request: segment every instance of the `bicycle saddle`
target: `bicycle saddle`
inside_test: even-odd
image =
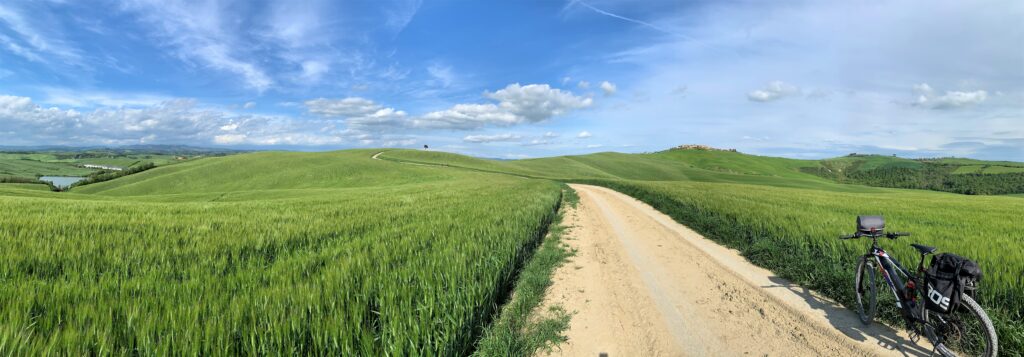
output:
[[[937,248],[918,244],[911,244],[911,246],[918,250],[921,254],[928,254],[932,253],[937,250]]]

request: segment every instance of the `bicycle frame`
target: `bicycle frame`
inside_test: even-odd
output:
[[[905,281],[901,278],[901,274],[914,283],[916,289],[921,291],[921,286],[917,276],[901,265],[898,260],[888,255],[877,243],[877,237],[872,237],[873,241],[871,246],[868,251],[867,255],[873,258],[877,264],[877,268],[883,277],[896,299],[897,306],[904,312],[904,317],[916,321],[922,321],[920,314],[909,302],[906,296],[908,295],[905,286]],[[919,263],[919,271],[924,261],[922,256],[922,263]]]

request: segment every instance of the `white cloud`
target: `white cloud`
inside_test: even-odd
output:
[[[214,143],[222,145],[233,145],[242,144],[246,142],[247,137],[243,134],[225,134],[221,135],[214,136]]]
[[[47,23],[45,16],[25,11],[16,7],[15,3],[0,3],[0,25],[4,25],[18,38],[12,38],[0,33],[0,43],[13,53],[29,60],[44,63],[55,63],[52,59],[58,59],[63,63],[67,63],[75,65],[81,65],[82,54],[80,50],[62,40],[62,36],[57,30],[58,24]]]
[[[322,77],[328,73],[330,69],[328,65],[322,61],[314,60],[308,60],[301,63],[302,70],[301,77],[305,80],[315,83],[319,82],[322,78]]]
[[[415,16],[422,4],[422,0],[398,0],[389,5],[385,11],[387,16],[385,23],[386,26],[396,33],[400,33],[412,20]]]
[[[349,98],[333,99],[320,98],[306,101],[305,105],[310,113],[326,118],[343,118],[350,128],[363,132],[378,132],[382,130],[406,127],[410,125],[406,112],[392,108],[382,106],[368,99],[357,97],[347,97]]]
[[[348,97],[340,99],[332,99],[320,98],[306,101],[305,104],[310,113],[326,117],[357,117],[371,114],[381,109],[381,106],[368,99],[357,97]]]
[[[390,108],[382,108],[375,111],[361,116],[349,118],[346,122],[352,127],[358,128],[362,130],[381,130],[391,128],[396,128],[408,126],[407,114],[403,111]]]
[[[256,104],[255,102],[251,101],[244,103],[242,107],[244,108],[242,109],[250,109],[255,108]]]
[[[523,143],[522,145],[525,146],[529,146],[548,145],[553,143],[553,142],[549,140],[543,139],[533,139],[528,142]]]
[[[123,4],[124,8],[138,14],[142,21],[151,25],[153,35],[166,42],[162,43],[176,50],[178,57],[187,60],[196,60],[213,69],[232,73],[243,77],[247,86],[261,92],[271,87],[275,83],[266,72],[254,62],[246,60],[249,56],[242,40],[235,35],[243,31],[239,31],[241,22],[233,21],[235,15],[225,4],[210,2],[196,4],[181,2],[153,0],[135,0]]]
[[[577,87],[581,89],[589,89],[590,85],[590,82],[583,80],[582,80],[578,82]]]
[[[780,81],[772,81],[765,88],[756,90],[749,92],[747,96],[749,100],[759,102],[765,102],[777,100],[785,97],[799,93],[799,88],[790,84]]]
[[[433,78],[435,83],[439,86],[445,88],[451,86],[454,81],[455,77],[450,66],[446,66],[438,64],[433,64],[427,67],[428,74]]]
[[[545,138],[554,138],[560,136],[558,135],[560,134],[549,131],[543,134],[544,139]]]
[[[571,82],[572,78],[568,76],[564,76],[561,80],[562,85],[565,85]]]
[[[495,104],[458,104],[446,110],[427,113],[414,120],[414,126],[426,128],[473,129],[490,125],[505,126],[527,123],[535,123],[592,105],[592,99],[574,95],[570,92],[554,89],[546,84],[532,84],[524,86],[516,83],[494,92],[485,92],[484,97],[498,102]]]
[[[934,89],[926,83],[913,86],[916,97],[913,105],[933,109],[953,109],[978,104],[985,101],[988,97],[988,93],[984,90],[969,91],[947,91],[941,95],[936,95]]]
[[[486,135],[470,135],[463,138],[464,142],[478,143],[501,142],[512,142],[519,141],[523,138],[520,136],[515,134],[507,133],[508,134]]]
[[[321,120],[297,120],[290,117],[250,115],[240,115],[199,106],[194,100],[182,99],[169,100],[155,105],[135,108],[101,108],[86,112],[55,107],[43,107],[27,97],[0,95],[0,121],[6,130],[0,133],[0,142],[22,145],[36,144],[41,142],[70,145],[117,145],[159,142],[164,143],[212,144],[301,145],[324,145],[351,142],[359,132],[335,127],[332,122]]]
[[[599,86],[606,96],[608,96],[612,95],[616,93],[617,89],[616,85],[611,83],[607,81],[602,81]]]
[[[577,136],[577,138],[581,138],[584,139],[592,137],[592,134],[588,131],[581,131]]]
[[[45,87],[41,90],[45,93],[45,98],[41,100],[42,103],[54,105],[68,106],[78,108],[109,107],[137,107],[152,106],[175,99],[171,97],[154,94],[113,92],[84,90],[72,90],[61,88]]]

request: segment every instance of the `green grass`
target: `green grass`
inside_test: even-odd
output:
[[[742,251],[751,261],[849,304],[853,264],[866,242],[838,241],[836,235],[850,231],[856,214],[885,214],[891,228],[915,233],[911,239],[884,242],[892,254],[911,266],[916,259],[906,243],[921,242],[976,259],[985,269],[981,302],[995,319],[1004,351],[1022,351],[1024,297],[1022,238],[1016,223],[1024,207],[1021,197],[976,197],[917,190],[903,190],[841,184],[806,171],[845,167],[907,168],[914,164],[882,156],[829,162],[772,158],[717,151],[670,151],[647,154],[608,153],[513,161],[486,160],[438,152],[387,150],[378,161],[369,158],[379,150],[352,150],[326,153],[265,152],[190,160],[56,194],[23,184],[0,184],[0,320],[0,355],[69,354],[200,354],[461,355],[528,354],[557,340],[567,321],[564,311],[536,311],[552,272],[566,252],[556,243],[564,228],[557,224],[562,181],[597,183],[633,195],[719,242]],[[395,160],[431,164],[427,166],[402,164]],[[507,300],[514,283],[517,294]]]
[[[587,155],[508,161],[499,161],[473,158],[449,153],[408,150],[391,150],[383,153],[379,158],[400,161],[448,166],[487,172],[502,172],[516,175],[565,181],[581,179],[606,179],[668,181],[688,181],[755,184],[782,187],[808,188],[835,191],[864,192],[882,192],[879,188],[840,184],[814,175],[788,170],[806,164],[799,160],[780,159],[759,165],[750,165],[749,174],[729,172],[721,167],[741,167],[743,163],[723,164],[707,164],[710,160],[699,161],[692,160],[695,156],[670,152],[643,154],[602,153]],[[756,156],[737,154],[747,156],[756,160]]]
[[[26,183],[0,183],[0,189],[15,189],[20,190],[43,191],[51,191],[50,187],[44,184]]]
[[[0,176],[11,176],[33,178],[40,176],[84,176],[96,170],[77,167],[70,163],[60,162],[51,162],[35,161],[29,156],[8,154],[0,153]]]
[[[1003,166],[981,165],[967,165],[963,166],[958,166],[953,172],[953,174],[977,174],[975,173],[998,175],[996,174],[1019,173],[1024,173],[1024,167],[1012,166]]]
[[[981,173],[988,174],[995,174],[1016,173],[1024,173],[1024,167],[997,166],[987,166]]]
[[[1017,197],[971,196],[920,190],[887,189],[837,184],[795,176],[784,178],[770,175],[772,171],[800,167],[800,163],[785,160],[754,165],[727,161],[746,157],[724,152],[718,164],[695,163],[692,155],[626,154],[597,154],[586,157],[569,157],[502,162],[456,157],[435,153],[429,156],[413,151],[387,151],[382,157],[464,165],[472,169],[505,170],[520,175],[536,172],[540,166],[551,172],[543,176],[560,177],[567,181],[597,184],[613,188],[642,200],[712,239],[742,251],[753,262],[846,304],[851,304],[850,286],[856,257],[864,253],[866,241],[838,241],[837,235],[852,232],[856,215],[883,214],[893,230],[913,232],[913,237],[884,243],[891,253],[907,265],[915,265],[917,257],[908,243],[916,242],[938,246],[941,251],[957,253],[979,261],[985,272],[980,301],[995,321],[1004,351],[1024,350],[1024,261],[1024,239],[1017,224],[1024,209],[1024,202]],[[556,164],[566,160],[588,163],[583,169]],[[752,167],[747,175],[739,175],[722,167]],[[673,180],[666,173],[686,173]],[[663,167],[650,171],[656,159]],[[647,180],[633,179],[647,175],[654,178]],[[614,165],[616,170],[603,170]]]
[[[215,355],[260,354],[398,355],[460,355],[469,353],[501,302],[506,299],[515,275],[555,217],[560,186],[548,181],[371,160],[368,150],[327,153],[263,153],[202,160],[164,167],[82,188],[71,193],[54,193],[0,186],[0,289],[0,355],[70,354]]]
[[[178,163],[183,161],[177,160],[175,155],[149,153],[123,154],[85,151],[83,152],[0,152],[0,175],[23,177],[54,176],[85,176],[99,170],[95,169],[80,167],[85,164],[91,164],[127,168],[151,162],[157,165],[166,165]]]
[[[473,354],[479,356],[532,356],[539,350],[550,350],[559,343],[566,341],[566,337],[561,333],[568,328],[571,315],[559,306],[551,306],[548,311],[537,311],[544,299],[546,290],[553,282],[552,276],[557,268],[561,266],[572,253],[560,240],[569,228],[561,224],[567,206],[575,207],[579,198],[571,188],[564,186],[562,206],[558,215],[549,228],[549,235],[519,275],[515,287],[515,294],[512,301],[503,308],[499,317],[488,327]]]
[[[942,158],[940,159],[926,159],[921,161],[931,162],[948,165],[980,165],[997,166],[1020,167],[1024,167],[1024,163],[1020,162],[1006,161],[992,161],[980,160],[965,158]]]

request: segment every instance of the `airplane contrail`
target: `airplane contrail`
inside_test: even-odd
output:
[[[672,35],[684,37],[689,37],[684,35],[659,26],[651,23],[627,17],[612,13],[593,6],[585,1],[581,0],[572,0],[565,6],[564,10],[576,4],[579,4],[597,13],[614,18],[644,26],[655,30],[661,32]]]

